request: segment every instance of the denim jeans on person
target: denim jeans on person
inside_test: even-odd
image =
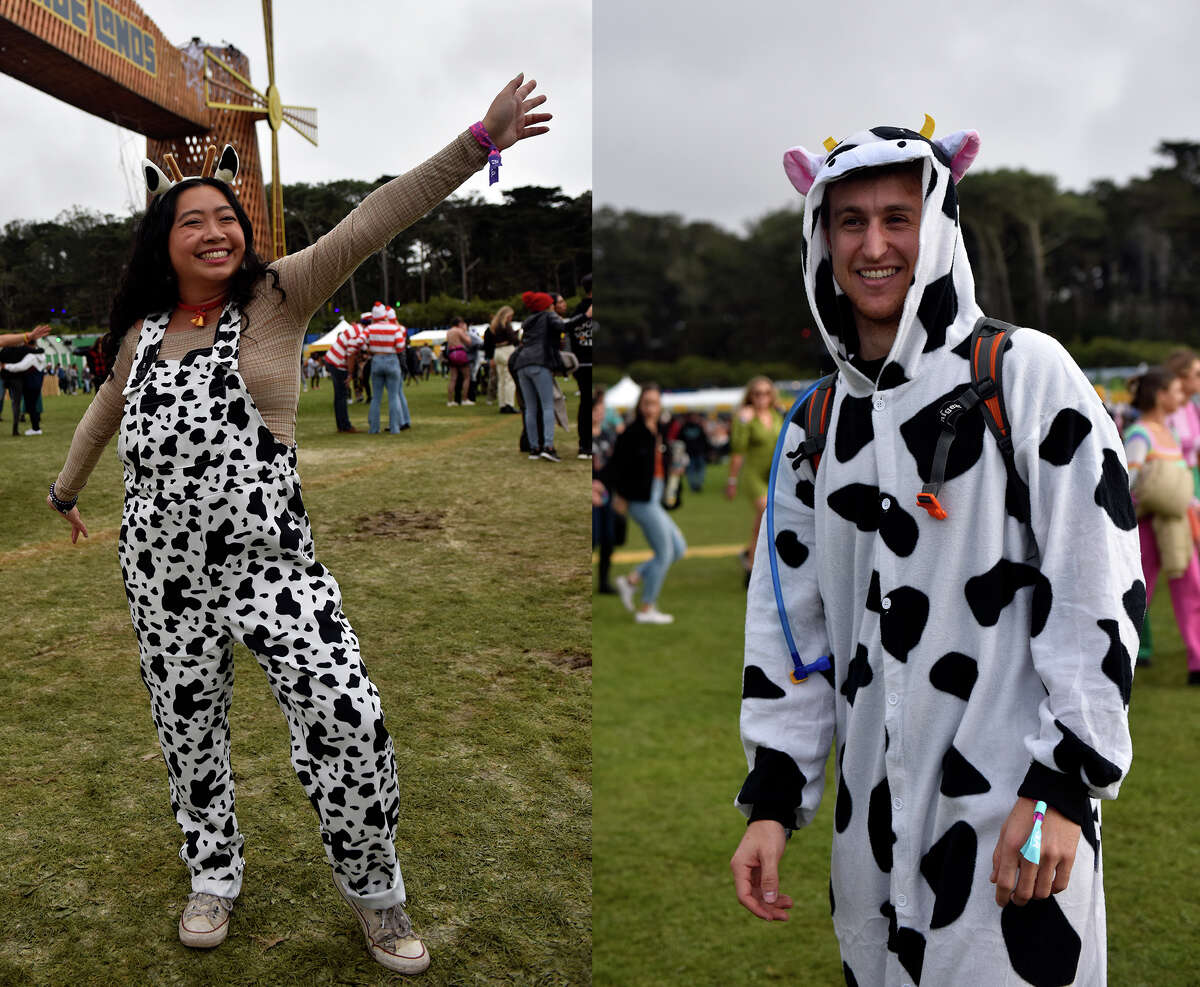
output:
[[[381,430],[381,402],[385,386],[388,396],[389,431],[394,434],[399,432],[402,427],[411,423],[409,410],[404,392],[403,380],[398,355],[392,354],[376,354],[372,359],[371,371],[372,383],[372,396],[368,417],[369,433],[376,434]]]
[[[334,394],[333,403],[336,423],[338,430],[344,432],[351,428],[347,405],[349,394],[348,374],[346,370],[329,365],[329,370],[333,383]]]
[[[691,455],[686,468],[686,478],[690,488],[694,493],[702,490],[706,474],[707,461],[703,454]]]
[[[684,556],[687,546],[682,534],[661,503],[664,490],[663,479],[655,477],[652,482],[649,501],[628,501],[628,513],[639,526],[654,553],[652,558],[636,567],[641,581],[641,603],[655,604],[670,565]]]
[[[540,402],[542,418],[542,434],[545,439],[545,448],[552,448],[554,444],[554,429],[555,425],[553,376],[547,367],[534,365],[520,367],[516,373],[525,403],[524,422],[531,449],[538,451],[537,438],[539,434],[537,411]]]

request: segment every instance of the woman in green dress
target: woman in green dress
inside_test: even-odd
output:
[[[767,505],[768,481],[774,448],[784,420],[778,409],[778,396],[772,381],[764,376],[755,376],[748,384],[731,426],[731,458],[725,494],[731,501],[739,490],[752,504],[754,517],[751,537],[747,548],[742,551],[741,560],[748,576],[752,566],[762,518]]]

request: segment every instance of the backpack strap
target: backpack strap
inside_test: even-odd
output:
[[[934,518],[940,520],[949,516],[937,498],[944,480],[949,451],[955,437],[957,417],[978,405],[988,429],[994,436],[1009,471],[1015,468],[1011,429],[1003,399],[1002,378],[1003,356],[1008,338],[1016,331],[1017,327],[999,320],[981,317],[973,327],[969,342],[969,358],[971,366],[971,385],[962,395],[945,403],[939,411],[942,430],[938,438],[929,480],[917,497],[917,505],[923,508]]]
[[[992,433],[1007,463],[1013,464],[1014,450],[1010,425],[1004,403],[1002,381],[1003,356],[1008,338],[1017,331],[1017,327],[999,320],[983,317],[974,326],[970,343],[972,382],[983,401],[982,411],[985,422]]]
[[[809,460],[815,476],[826,441],[826,437],[833,406],[836,389],[836,373],[831,373],[817,381],[799,407],[799,412],[805,432],[805,437],[796,450],[788,454],[795,469],[804,461]],[[781,441],[786,429],[786,425],[781,431]]]

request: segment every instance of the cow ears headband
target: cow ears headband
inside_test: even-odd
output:
[[[977,156],[980,145],[979,133],[972,130],[956,132],[946,137],[933,140],[934,120],[927,113],[920,134],[938,147],[951,162],[950,167],[953,179],[957,183],[964,175]],[[838,144],[832,137],[824,141],[825,154],[814,155],[802,147],[796,147],[785,152],[783,159],[784,168],[792,184],[802,195],[806,195],[814,183],[816,175]]]
[[[239,170],[239,159],[232,145],[226,144],[218,161],[216,145],[207,145],[203,167],[199,176],[188,177],[211,177],[231,185]],[[153,197],[160,196],[185,179],[173,154],[165,154],[163,160],[171,174],[171,178],[147,158],[142,160],[142,167],[148,193]]]

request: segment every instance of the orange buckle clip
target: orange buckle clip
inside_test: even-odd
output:
[[[938,500],[933,494],[923,492],[918,494],[916,500],[917,506],[924,508],[933,519],[940,520],[947,518],[947,513]]]
[[[794,684],[804,684],[808,679],[808,675],[803,678],[797,678],[794,668],[789,674],[790,681]]]

